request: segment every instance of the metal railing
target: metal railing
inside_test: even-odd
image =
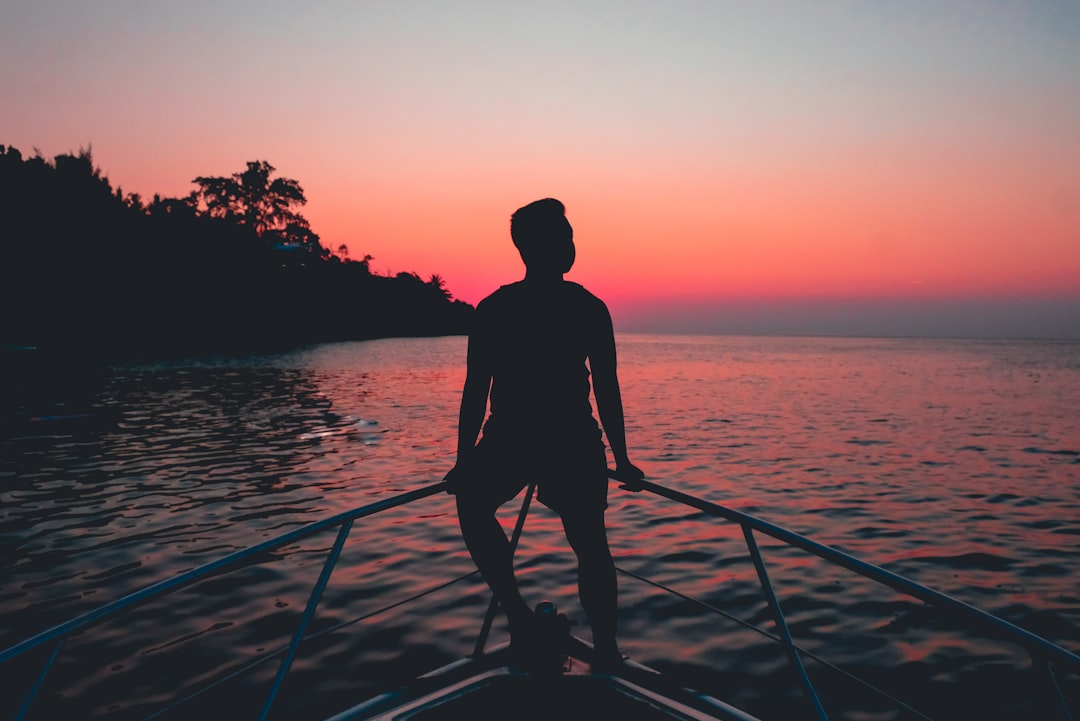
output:
[[[827,721],[828,717],[802,662],[802,651],[794,643],[779,601],[773,588],[754,534],[761,533],[860,575],[964,619],[973,626],[988,629],[1025,649],[1030,656],[1034,667],[1043,673],[1049,688],[1055,692],[1057,710],[1062,721],[1073,721],[1070,709],[1056,675],[1055,664],[1080,677],[1080,656],[1014,624],[945,594],[781,527],[745,513],[641,479],[630,490],[643,490],[701,511],[708,515],[723,518],[740,526],[763,592],[773,615],[779,637],[788,658],[799,678],[805,694],[821,721]]]
[[[392,497],[312,523],[146,587],[40,633],[0,652],[0,664],[50,643],[54,644],[41,670],[28,689],[13,718],[18,721],[24,718],[68,638],[74,634],[162,596],[192,585],[201,580],[247,564],[258,557],[279,548],[334,528],[339,530],[310,596],[258,717],[262,721],[266,718],[295,657],[296,651],[304,635],[355,520],[410,503],[445,491],[447,485],[443,482]]]
[[[644,480],[635,483],[631,490],[641,490],[739,524],[777,630],[777,637],[799,678],[803,691],[819,718],[825,721],[829,718],[802,662],[804,654],[816,658],[795,644],[754,535],[763,534],[919,600],[962,617],[975,626],[986,628],[1026,649],[1055,693],[1061,718],[1069,721],[1073,718],[1055,672],[1055,665],[1080,677],[1080,656],[1020,627],[944,594],[757,517]],[[38,634],[0,652],[0,664],[52,643],[48,656],[26,693],[13,719],[23,719],[68,639],[74,634],[162,596],[192,585],[199,581],[245,565],[271,551],[336,527],[337,533],[288,646],[263,657],[259,662],[276,655],[284,655],[258,717],[264,721],[287,675],[355,520],[435,495],[448,489],[444,481],[326,518],[144,588]],[[493,598],[485,616],[473,655],[482,655],[497,606]],[[513,533],[512,544],[515,548],[523,528],[534,489],[531,484],[525,495]],[[877,689],[868,687],[893,701],[898,701]],[[709,609],[708,604],[682,596]]]

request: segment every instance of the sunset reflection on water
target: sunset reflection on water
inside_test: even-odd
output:
[[[1080,647],[1077,537],[1080,533],[1080,346],[1070,343],[620,336],[620,369],[632,458],[655,482],[759,516],[989,610],[1075,649]],[[118,422],[72,435],[26,435],[2,440],[3,536],[11,541],[0,583],[4,646],[122,594],[317,519],[440,480],[452,463],[465,353],[463,337],[333,344],[279,356],[115,368],[98,391],[98,407],[116,409]],[[321,638],[306,645],[289,685],[298,704],[305,688],[318,688],[330,705],[356,692],[357,678],[373,688],[470,652],[489,597],[475,575],[392,612],[366,615],[474,570],[458,535],[452,497],[443,495],[357,523],[315,619]],[[207,679],[285,641],[333,538],[325,535],[283,550],[271,561],[203,584],[87,633],[64,654],[53,681],[68,703],[116,712],[136,710],[176,689],[153,687],[157,673]],[[761,536],[757,539],[796,640],[808,650],[920,695],[938,683],[959,697],[1016,660],[1007,645],[975,640],[926,613],[924,606]],[[771,619],[739,528],[662,499],[611,487],[608,518],[617,565],[771,632]],[[623,648],[633,659],[685,672],[696,682],[730,694],[749,708],[767,709],[799,694],[781,648],[758,633],[625,574],[620,577]],[[577,600],[574,563],[554,513],[534,503],[517,556],[522,588],[529,602],[551,599],[587,632]],[[239,683],[254,696],[274,668],[271,663]],[[501,517],[509,530],[518,506],[512,502]],[[342,669],[342,678],[326,679],[326,668]]]

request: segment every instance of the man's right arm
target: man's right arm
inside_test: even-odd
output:
[[[490,359],[483,333],[479,329],[469,336],[466,378],[463,388],[458,420],[457,459],[455,465],[447,474],[445,478],[452,485],[462,479],[458,478],[470,462],[485,416],[492,379],[492,372]]]
[[[462,395],[459,417],[457,452],[458,465],[468,458],[473,450],[483,422],[492,378],[490,371],[482,368],[477,368],[470,364],[467,373]]]

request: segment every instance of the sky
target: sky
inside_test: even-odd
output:
[[[440,274],[455,297],[473,303],[524,273],[509,237],[509,215],[538,197],[564,201],[578,247],[577,264],[567,276],[606,300],[619,331],[1080,337],[1080,4],[1072,0],[752,0],[338,1],[5,0],[0,28],[0,143],[49,157],[91,146],[97,166],[127,194],[186,196],[196,176],[231,174],[260,159],[300,182],[309,201],[303,211],[327,248],[346,246],[352,259],[371,255],[374,271]]]

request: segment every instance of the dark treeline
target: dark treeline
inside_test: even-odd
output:
[[[61,155],[50,161],[37,154],[27,158],[14,148],[0,146],[0,303],[0,346],[27,346],[82,358],[125,359],[208,353],[277,350],[315,342],[386,337],[465,334],[473,307],[452,298],[437,275],[426,281],[413,273],[380,276],[369,269],[370,255],[356,261],[324,248],[298,209],[307,201],[296,180],[270,177],[275,168],[262,161],[248,163],[248,168],[229,177],[198,177],[193,182],[196,187],[187,197],[145,199],[113,187],[94,165],[90,151]]]

